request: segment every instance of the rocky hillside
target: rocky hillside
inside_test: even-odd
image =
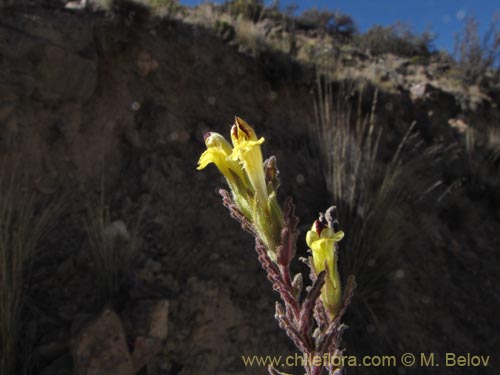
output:
[[[293,346],[274,321],[274,295],[256,259],[252,241],[228,216],[216,191],[225,183],[214,170],[196,172],[197,159],[204,149],[203,134],[209,130],[227,134],[235,114],[249,121],[266,139],[264,154],[276,155],[281,174],[281,198],[292,195],[304,228],[332,202],[316,120],[317,79],[311,63],[273,49],[257,55],[198,22],[145,17],[112,17],[105,13],[27,5],[0,9],[0,153],[5,160],[19,159],[19,172],[27,182],[25,188],[43,199],[64,201],[56,226],[40,244],[26,281],[22,314],[16,322],[19,333],[15,367],[20,370],[28,361],[33,374],[99,374],[110,370],[117,374],[263,374],[265,368],[243,366],[241,355],[274,355],[293,353]],[[494,356],[489,367],[476,370],[478,374],[498,374],[499,324],[494,317],[500,306],[498,290],[500,203],[497,149],[500,120],[498,93],[446,80],[443,63],[417,64],[411,59],[387,55],[377,57],[342,46],[337,53],[338,66],[329,71],[334,97],[361,92],[362,102],[353,94],[353,106],[369,114],[376,91],[375,122],[383,134],[377,162],[382,169],[388,162],[411,124],[420,147],[436,148],[435,159],[408,176],[410,186],[431,175],[438,187],[427,195],[414,219],[426,241],[405,243],[394,255],[396,262],[387,272],[385,281],[365,298],[362,289],[349,312],[345,343],[348,354],[389,354],[409,352],[472,353]],[[100,268],[92,249],[89,206],[109,210],[105,231],[113,239],[110,251],[124,251]],[[104,296],[99,272],[115,270],[116,260],[129,256],[115,294]],[[418,373],[470,373],[470,369],[418,369]],[[409,373],[414,369],[378,368],[373,373]],[[420,149],[404,150],[407,160]],[[5,163],[1,174],[7,176],[12,166]],[[299,255],[307,253],[303,242]],[[362,373],[354,367],[349,373]]]

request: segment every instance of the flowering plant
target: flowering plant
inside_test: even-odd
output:
[[[290,198],[286,200],[282,209],[277,200],[277,191],[279,184],[276,160],[273,156],[263,162],[261,148],[264,138],[258,138],[250,125],[237,116],[231,130],[232,145],[219,133],[206,133],[205,138],[206,150],[199,159],[198,166],[199,171],[213,162],[225,178],[231,191],[220,190],[224,205],[229,209],[231,216],[240,222],[243,228],[255,237],[258,258],[274,288],[279,294],[281,301],[276,303],[276,318],[279,324],[306,358],[338,358],[343,355],[340,347],[341,335],[345,327],[341,322],[341,318],[350,301],[355,284],[352,276],[348,278],[346,286],[343,291],[337,265],[338,242],[343,238],[344,233],[338,230],[338,224],[335,218],[335,207],[331,207],[314,222],[306,237],[306,241],[311,250],[311,256],[307,259],[302,259],[310,268],[311,285],[303,289],[303,278],[301,273],[291,276],[290,265],[295,256],[298,233],[298,219],[294,213],[295,206]],[[334,364],[305,361],[304,366],[307,375],[319,375],[325,368],[330,375],[341,373],[341,361],[336,360]],[[284,374],[270,365],[269,374]]]

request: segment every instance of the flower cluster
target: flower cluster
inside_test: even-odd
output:
[[[232,145],[219,133],[210,132],[205,135],[205,142],[207,149],[200,157],[197,169],[201,170],[213,162],[224,176],[230,188],[233,200],[238,208],[253,225],[267,249],[271,259],[276,260],[276,250],[280,240],[280,235],[283,225],[283,215],[276,198],[277,180],[277,171],[274,158],[270,158],[264,163],[260,146],[264,142],[264,138],[258,138],[250,125],[237,116],[231,130]]]

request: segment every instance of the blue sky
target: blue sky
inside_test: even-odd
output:
[[[352,16],[361,31],[365,31],[375,24],[384,25],[389,25],[399,20],[409,25],[413,31],[420,32],[428,29],[436,33],[435,47],[439,49],[446,49],[452,52],[455,33],[462,29],[464,17],[473,14],[480,25],[480,30],[484,33],[491,21],[494,14],[500,11],[500,0],[386,0],[298,0],[294,1],[288,0],[281,0],[280,5],[284,7],[292,3],[299,5],[299,12],[309,8],[315,7],[322,9],[339,10]],[[188,5],[199,4],[202,0],[180,0],[182,4]]]

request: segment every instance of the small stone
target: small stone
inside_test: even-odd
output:
[[[459,118],[453,118],[448,120],[448,124],[452,127],[456,129],[458,132],[463,134],[464,133],[469,129],[469,126],[463,119]]]
[[[109,374],[134,375],[134,370],[132,358],[128,350],[125,334],[121,319],[112,309],[106,309],[96,318],[79,331],[71,341],[71,349],[75,371],[74,375],[92,375]]]
[[[131,109],[135,112],[140,111],[138,110],[142,107],[141,106],[140,102],[136,101],[133,101],[131,105]]]
[[[402,269],[398,269],[395,273],[395,278],[398,279],[403,279],[405,276],[405,271]]]
[[[427,88],[426,84],[422,83],[417,83],[410,86],[410,96],[412,100],[423,99],[426,93],[426,88]]]
[[[158,69],[159,65],[158,61],[154,58],[153,58],[149,52],[145,51],[141,51],[140,53],[139,51],[138,57],[136,63],[137,69],[140,76],[145,77],[154,72]]]

